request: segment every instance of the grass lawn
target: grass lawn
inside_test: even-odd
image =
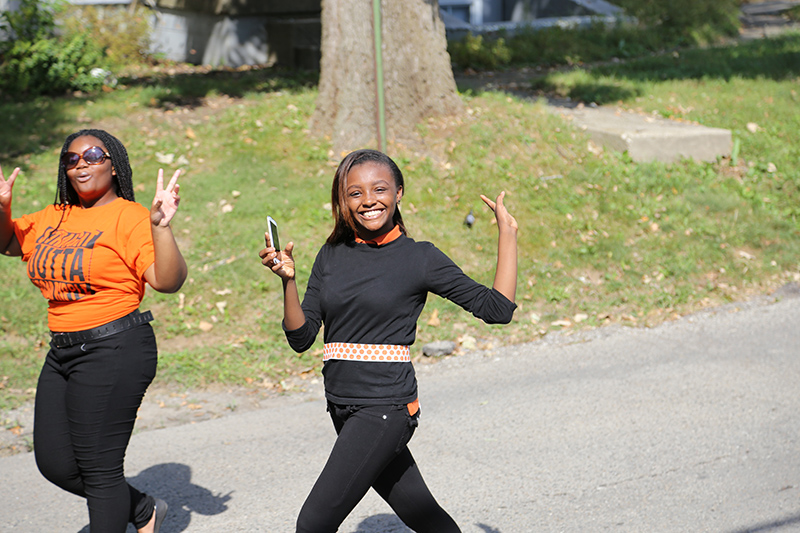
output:
[[[431,296],[420,320],[415,357],[426,342],[450,339],[477,348],[530,341],[556,330],[596,327],[611,323],[646,327],[707,306],[744,299],[800,279],[800,144],[795,140],[799,127],[800,34],[720,48],[701,49],[530,79],[534,89],[733,130],[734,156],[714,163],[636,164],[623,154],[594,150],[585,135],[546,111],[543,103],[495,92],[462,93],[466,111],[462,116],[431,120],[419,126],[420,147],[390,145],[389,151],[405,173],[407,185],[402,210],[413,239],[433,241],[475,279],[491,285],[496,255],[496,229],[479,195],[508,191],[507,204],[520,223],[518,310],[510,327],[486,326],[446,301]],[[320,372],[321,339],[307,354],[295,355],[286,345],[280,325],[282,302],[279,280],[261,266],[258,256],[268,213],[279,222],[282,242],[294,241],[301,288],[305,285],[317,250],[331,229],[329,185],[340,156],[307,129],[316,96],[316,78],[264,70],[199,75],[159,73],[106,93],[0,103],[0,116],[8,127],[0,131],[0,164],[6,173],[18,165],[24,169],[15,186],[14,216],[40,209],[55,197],[56,159],[65,135],[81,127],[103,127],[120,138],[130,151],[138,202],[150,205],[157,169],[184,168],[181,209],[173,224],[189,266],[189,280],[177,295],[148,294],[142,308],[154,310],[160,349],[159,381],[188,389],[215,383],[249,387],[275,387],[285,375]],[[29,399],[46,347],[46,303],[26,278],[24,265],[16,259],[0,260],[0,331],[0,408]],[[461,223],[470,208],[476,213],[477,223],[470,230]]]

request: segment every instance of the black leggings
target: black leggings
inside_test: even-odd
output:
[[[417,415],[411,416],[406,405],[384,406],[341,406],[329,403],[328,408],[338,436],[328,461],[301,509],[297,522],[297,533],[333,533],[372,486],[408,527],[419,533],[461,533],[453,519],[438,504],[427,487],[407,446],[417,424]]]
[[[157,352],[155,337],[150,324],[143,324],[103,339],[63,348],[50,348],[40,375],[36,394],[34,428],[34,449],[37,466],[46,479],[65,490],[87,499],[90,519],[90,531],[94,533],[123,533],[130,521],[138,529],[147,524],[154,510],[154,499],[138,491],[127,483],[124,476],[124,456],[134,425],[137,412],[146,389],[156,374]]]

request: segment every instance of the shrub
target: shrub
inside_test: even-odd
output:
[[[739,0],[673,0],[666,2],[659,0],[616,0],[616,4],[626,9],[627,14],[638,18],[638,24],[623,24],[609,25],[599,22],[580,28],[553,27],[540,30],[521,28],[512,35],[467,35],[462,40],[448,42],[448,50],[455,65],[461,68],[495,68],[511,65],[551,65],[570,64],[619,58],[639,57],[650,52],[657,52],[682,46],[711,43],[721,37],[738,34],[739,24]]]
[[[0,13],[0,28],[8,34],[10,40],[0,43],[0,51],[5,51],[14,40],[19,40],[31,42],[43,37],[48,37],[54,34],[55,28],[55,5],[49,5],[45,2],[38,2],[34,0],[23,0],[15,11],[10,10]]]
[[[106,57],[112,66],[118,68],[134,65],[139,65],[149,60],[149,52],[151,29],[148,19],[149,10],[138,9],[131,13],[128,7],[109,7],[99,8],[95,6],[72,6],[65,14],[63,18],[63,25],[67,34],[79,33],[85,31],[90,32],[94,41],[101,47],[105,49]]]
[[[34,42],[26,41],[15,41],[0,69],[0,87],[14,95],[30,95],[57,94],[72,90],[92,91],[101,88],[104,82],[104,74],[93,75],[91,71],[103,63],[103,51],[87,38],[85,34],[77,34],[64,41],[55,38],[41,39]]]
[[[511,61],[512,53],[503,37],[485,40],[483,36],[469,33],[460,40],[450,42],[449,47],[449,53],[453,62],[463,68],[471,67],[476,68],[494,69],[506,65]]]
[[[670,41],[677,41],[681,44],[701,44],[710,42],[721,36],[731,36],[737,34],[739,26],[740,0],[616,0],[615,4],[625,9],[628,14],[637,18],[643,26],[658,32]]]
[[[81,90],[90,91],[100,88],[103,84],[106,73],[102,68],[105,62],[103,49],[92,40],[87,32],[75,33],[62,37],[56,36],[55,9],[52,5],[34,0],[23,0],[16,12],[6,12],[1,15],[3,29],[8,33],[8,40],[0,44],[0,89],[16,97],[63,93],[70,90]]]

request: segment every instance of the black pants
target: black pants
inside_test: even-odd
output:
[[[302,507],[297,523],[297,533],[333,533],[372,486],[408,527],[419,533],[456,533],[461,532],[453,519],[440,507],[428,489],[407,446],[417,424],[417,415],[411,416],[406,405],[384,406],[340,406],[329,403],[328,408],[338,436],[327,463]]]
[[[50,348],[40,375],[36,394],[34,428],[34,448],[37,466],[46,479],[65,490],[87,499],[91,533],[124,533],[129,521],[139,528],[147,524],[154,510],[154,499],[138,491],[127,483],[124,476],[124,457],[143,395],[156,373],[157,353],[155,337],[148,323],[106,338],[64,348]]]

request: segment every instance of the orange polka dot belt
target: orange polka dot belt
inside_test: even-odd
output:
[[[323,357],[325,361],[332,359],[357,361],[366,362],[411,362],[409,346],[397,345],[345,343],[333,342],[335,343],[324,343]]]

